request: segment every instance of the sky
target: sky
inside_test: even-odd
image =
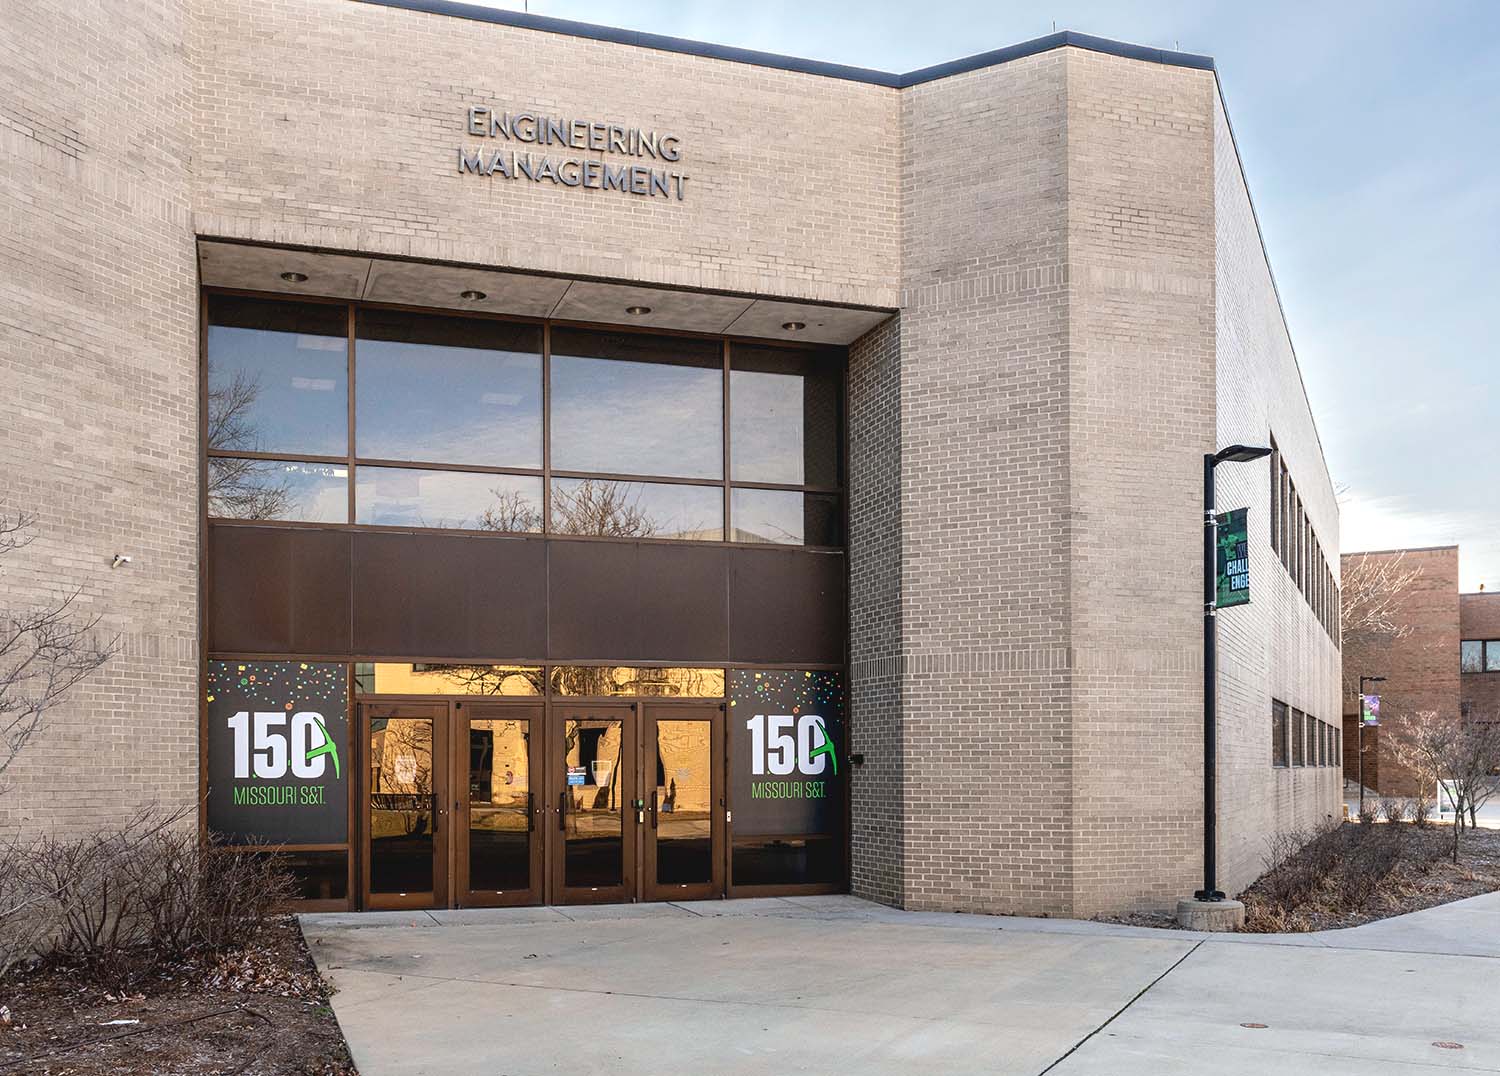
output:
[[[1404,2],[1184,2],[991,0],[736,2],[530,0],[530,12],[890,71],[907,71],[1066,29],[1214,57],[1320,436],[1340,500],[1342,551],[1458,543],[1462,590],[1500,588],[1500,497],[1483,477],[1492,454],[1500,461],[1500,351],[1491,328],[1500,315],[1500,41],[1500,3],[1495,0]],[[492,0],[489,5],[520,10],[523,4]]]

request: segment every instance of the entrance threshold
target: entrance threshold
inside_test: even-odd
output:
[[[625,903],[558,906],[539,906],[303,913],[297,918],[308,927],[332,926],[362,928],[399,926],[403,928],[478,925],[502,926],[538,923],[624,919],[681,919],[749,916],[848,917],[854,909],[868,910],[882,907],[845,894],[778,897],[750,897],[673,902]]]

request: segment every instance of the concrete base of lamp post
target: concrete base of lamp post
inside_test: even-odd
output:
[[[1245,920],[1245,905],[1237,900],[1202,901],[1191,899],[1178,901],[1176,920],[1183,929],[1210,932],[1232,932],[1243,927]]]

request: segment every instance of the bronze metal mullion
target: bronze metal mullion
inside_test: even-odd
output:
[[[290,452],[267,452],[209,449],[208,457],[297,462],[310,462],[334,464],[347,464],[350,459],[346,456],[323,456]]]
[[[730,436],[731,414],[730,385],[730,345],[727,339],[722,343],[722,406],[721,410],[722,440],[721,465],[722,479],[722,540],[727,542],[732,538],[730,505],[731,491],[730,481],[731,469],[731,451]]]
[[[631,482],[655,484],[692,485],[710,487],[725,485],[722,479],[704,478],[691,478],[620,473],[581,472],[557,470],[549,472],[551,477],[566,478],[591,479],[614,482]]]
[[[355,391],[355,356],[356,314],[355,305],[351,302],[347,308],[347,335],[346,339],[347,361],[346,393],[347,417],[346,471],[347,491],[347,521],[352,524],[356,521],[356,474],[354,461],[356,440]]]
[[[542,327],[543,338],[541,371],[542,379],[542,462],[541,473],[543,482],[542,497],[542,533],[550,533],[552,528],[550,509],[551,491],[550,416],[551,398],[550,400],[551,322],[545,322]]]
[[[483,474],[510,474],[529,477],[539,477],[543,475],[542,469],[536,468],[504,467],[455,463],[444,463],[424,461],[356,457],[354,461],[363,466],[476,473]]]

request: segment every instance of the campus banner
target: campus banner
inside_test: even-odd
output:
[[[207,722],[207,820],[210,831],[235,844],[330,844],[346,842],[349,787],[352,762],[347,711],[347,666],[335,663],[209,661],[206,680]]]
[[[1224,608],[1250,603],[1250,578],[1247,509],[1241,508],[1217,516],[1217,569],[1216,608]]]
[[[835,833],[842,831],[848,761],[845,752],[843,675],[837,672],[798,670],[729,671],[729,733],[731,748],[730,788],[735,836]]]

